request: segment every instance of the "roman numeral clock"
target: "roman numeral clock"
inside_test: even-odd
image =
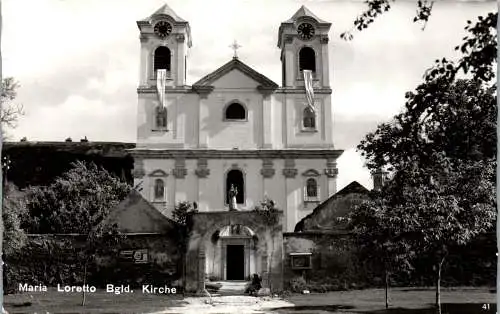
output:
[[[163,39],[167,37],[172,31],[172,25],[169,23],[165,21],[158,21],[154,26],[154,31],[157,36]]]
[[[309,40],[314,36],[315,32],[314,26],[309,23],[301,23],[298,27],[297,31],[301,39],[305,40]]]

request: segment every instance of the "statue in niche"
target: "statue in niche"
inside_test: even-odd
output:
[[[234,186],[234,184],[232,184],[229,193],[229,209],[230,211],[237,210],[237,201],[236,197],[238,193],[237,187]]]

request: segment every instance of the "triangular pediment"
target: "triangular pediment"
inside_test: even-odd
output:
[[[160,169],[156,169],[158,170],[155,170],[148,175],[151,177],[165,177],[169,175],[164,171]]]
[[[233,59],[216,70],[212,72],[193,84],[194,89],[195,88],[211,86],[225,88],[237,87],[238,88],[257,88],[274,89],[278,88],[279,85],[242,62],[237,58],[233,58]]]
[[[321,175],[319,171],[312,169],[310,169],[306,171],[301,175],[308,177],[316,177]]]

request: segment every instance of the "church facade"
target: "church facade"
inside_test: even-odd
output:
[[[289,19],[277,27],[278,39],[277,46],[281,51],[282,81],[279,85],[240,60],[236,54],[228,62],[191,85],[187,85],[188,52],[194,41],[191,37],[190,25],[166,4],[150,16],[137,22],[141,44],[139,85],[138,90],[137,145],[133,152],[135,185],[142,185],[142,196],[169,217],[176,204],[181,201],[196,202],[199,212],[217,212],[230,210],[232,188],[237,211],[250,211],[265,198],[272,199],[283,212],[283,232],[293,231],[297,222],[310,213],[320,203],[336,193],[338,171],[336,161],[343,151],[335,149],[333,141],[333,106],[331,97],[328,34],[331,24],[319,18],[303,6]],[[313,107],[308,106],[303,70],[312,71]],[[158,88],[160,74],[165,76],[162,88]]]

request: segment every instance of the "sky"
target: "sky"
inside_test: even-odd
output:
[[[388,121],[403,108],[405,92],[413,90],[422,80],[423,73],[439,58],[459,58],[453,48],[461,42],[467,20],[475,20],[478,16],[497,10],[496,1],[436,1],[430,20],[424,31],[421,24],[412,22],[416,9],[416,1],[396,1],[389,12],[379,18],[363,32],[355,32],[353,41],[340,40],[340,33],[351,29],[355,19],[365,8],[364,1],[320,0],[168,0],[168,4],[178,15],[190,23],[193,45],[189,53],[187,78],[189,85],[232,59],[233,52],[229,46],[235,39],[242,46],[238,51],[239,59],[279,84],[281,80],[280,52],[277,43],[279,25],[304,5],[319,17],[332,23],[329,46],[332,99],[334,110],[334,138],[336,149],[343,149],[345,153],[338,159],[338,189],[356,180],[368,188],[373,186],[371,178],[356,147],[367,133],[375,130],[378,124]],[[62,141],[68,137],[78,140],[86,136],[91,141],[112,141],[135,142],[140,40],[136,21],[147,17],[164,4],[162,0],[3,0],[3,18],[2,49],[4,77],[13,76],[20,84],[17,101],[24,106],[25,115],[21,117],[16,129],[8,131],[15,142],[25,136],[31,141]]]

